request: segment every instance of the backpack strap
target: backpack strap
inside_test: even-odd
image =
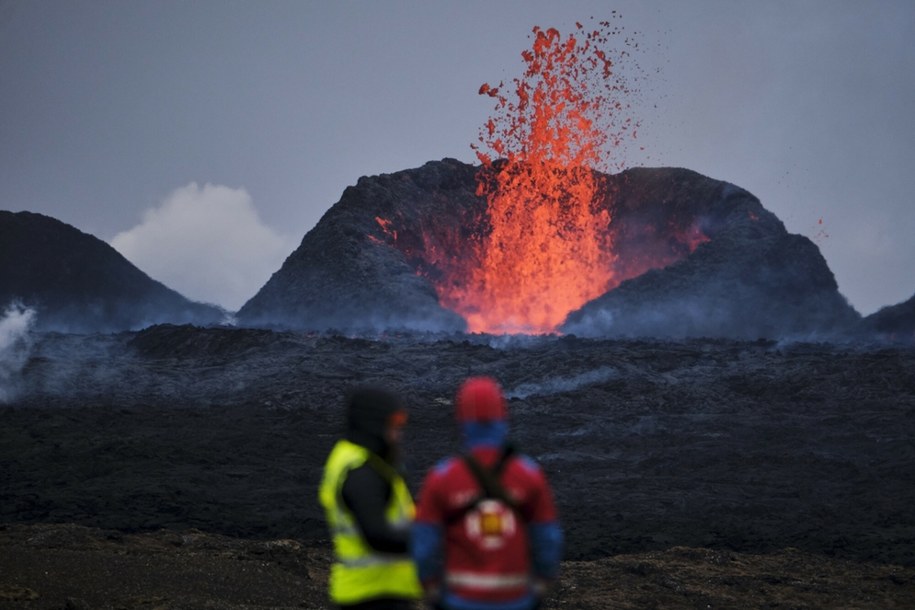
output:
[[[469,512],[478,506],[483,500],[494,499],[502,502],[517,514],[521,514],[519,506],[502,485],[500,481],[501,475],[510,458],[514,455],[514,449],[508,444],[503,450],[499,458],[491,469],[484,466],[469,453],[465,453],[460,456],[480,486],[481,492],[473,498],[454,514],[448,518],[448,523],[461,519]]]

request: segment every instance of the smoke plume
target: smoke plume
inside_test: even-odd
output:
[[[171,193],[159,207],[146,211],[141,224],[117,235],[111,241],[112,246],[143,271],[192,300],[216,304],[233,311],[237,310],[270,276],[294,246],[287,238],[276,233],[262,222],[247,191],[208,183],[201,188],[194,182]]]
[[[0,321],[0,403],[7,403],[14,397],[19,374],[27,361],[31,350],[31,342],[29,331],[35,319],[35,311],[24,307],[17,303],[13,303],[7,307]]]

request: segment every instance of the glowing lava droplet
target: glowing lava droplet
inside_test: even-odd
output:
[[[576,33],[565,38],[555,29],[533,28],[533,46],[521,54],[527,67],[522,77],[513,81],[513,99],[503,92],[503,86],[483,85],[478,92],[496,99],[496,113],[481,130],[476,153],[482,164],[478,180],[478,194],[487,198],[488,225],[476,245],[479,266],[468,269],[462,281],[436,284],[442,304],[464,316],[471,332],[512,333],[553,333],[569,312],[607,291],[615,283],[609,216],[599,175],[592,170],[604,163],[608,144],[615,145],[626,136],[635,137],[636,121],[622,116],[630,108],[619,100],[628,92],[624,81],[615,75],[613,62],[603,49],[611,37],[621,32],[603,21],[599,30],[586,34],[578,23]]]

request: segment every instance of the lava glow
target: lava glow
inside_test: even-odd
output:
[[[635,138],[637,125],[627,114],[625,83],[615,75],[613,62],[605,47],[621,31],[602,21],[599,29],[587,34],[579,23],[575,33],[564,38],[556,29],[533,28],[533,46],[522,53],[526,68],[521,78],[513,80],[509,95],[502,86],[483,85],[478,93],[496,99],[495,113],[480,132],[479,145],[473,146],[482,165],[478,180],[478,194],[487,198],[488,229],[478,242],[478,266],[467,270],[462,282],[438,282],[436,286],[441,303],[464,316],[471,332],[509,332],[552,333],[570,312],[614,286],[613,254],[609,213],[603,201],[602,183],[593,169],[607,163],[608,145],[616,145],[624,137]]]
[[[474,149],[481,164],[477,177],[477,195],[486,201],[485,209],[470,209],[460,222],[453,215],[417,225],[397,217],[375,219],[386,243],[398,249],[409,263],[434,286],[441,304],[465,317],[470,332],[503,333],[555,333],[569,313],[628,279],[681,259],[707,239],[698,219],[682,217],[676,206],[667,208],[664,198],[646,203],[650,209],[633,211],[614,220],[618,191],[610,192],[608,169],[623,169],[617,154],[636,139],[638,125],[631,102],[640,93],[618,68],[630,61],[638,44],[609,22],[600,22],[599,29],[589,32],[580,24],[565,38],[557,29],[533,28],[531,48],[522,53],[525,71],[509,85],[482,84],[478,93],[495,101],[494,113],[481,130]],[[641,75],[638,65],[627,73]]]

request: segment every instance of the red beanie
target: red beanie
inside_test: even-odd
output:
[[[465,381],[458,390],[455,402],[457,419],[460,423],[478,421],[501,421],[507,419],[507,411],[506,402],[503,396],[501,388],[495,380],[489,377],[472,377]]]

